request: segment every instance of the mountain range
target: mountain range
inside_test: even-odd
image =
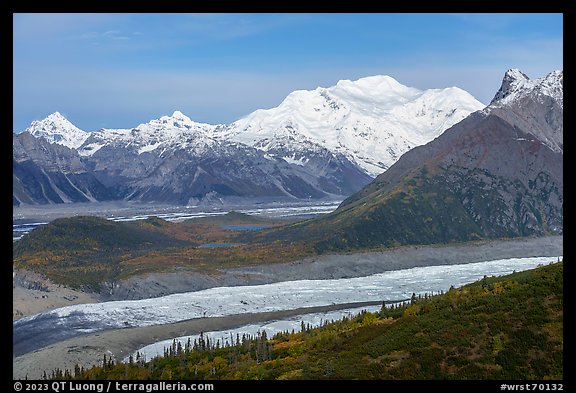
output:
[[[267,197],[300,199],[343,198],[361,189],[377,175],[390,167],[402,154],[439,136],[443,131],[485,106],[460,88],[420,90],[402,85],[389,76],[373,76],[354,81],[344,80],[329,88],[293,92],[276,108],[256,111],[230,125],[214,125],[195,122],[179,111],[130,129],[103,129],[93,132],[86,132],[76,127],[58,112],[41,121],[35,121],[22,133],[13,135],[13,205],[125,200],[179,204],[193,204],[206,199],[225,197]]]
[[[490,105],[471,114],[428,143],[412,149],[367,185],[344,200],[336,210],[312,219],[282,224],[270,223],[269,228],[252,231],[223,231],[222,222],[191,220],[173,224],[156,218],[131,223],[113,222],[98,217],[79,217],[56,220],[33,231],[14,244],[15,266],[45,274],[67,284],[102,289],[119,280],[149,271],[171,272],[174,267],[201,268],[284,262],[313,255],[361,250],[381,250],[406,245],[447,244],[492,239],[561,235],[563,231],[563,72],[555,71],[540,79],[531,80],[518,70],[508,70]],[[106,146],[92,134],[77,150],[24,133],[16,140],[14,156],[21,163],[14,177],[36,176],[41,182],[38,192],[54,198],[89,196],[97,201],[116,197],[108,192],[114,187],[101,183],[106,171],[117,170],[120,176],[130,176],[122,170],[145,171],[141,168],[127,168],[135,157],[145,157],[159,150],[158,156],[149,156],[150,162],[161,161],[163,146],[137,154],[145,145],[124,146],[122,139],[125,133],[120,132],[118,147],[108,140]],[[214,155],[237,143],[252,157],[239,156],[238,160],[258,160],[262,151],[244,144],[213,138],[209,150],[204,144],[197,147],[195,139],[179,139],[178,143],[187,145],[186,151],[204,151]],[[179,173],[186,177],[186,160],[179,160],[178,154],[184,154],[182,148],[169,153],[163,176],[169,179]],[[88,160],[82,148],[101,145],[91,156],[124,152],[108,169],[104,167],[106,155],[99,162]],[[249,218],[232,215],[222,218],[233,224],[249,225],[255,223]],[[180,114],[158,120],[172,122],[172,126],[191,124]],[[225,158],[213,156],[213,161],[199,164],[209,168],[210,164],[226,165]],[[301,167],[276,158],[278,169]],[[144,126],[135,132],[154,134],[154,126]],[[203,244],[234,245],[229,247],[202,248]],[[173,292],[174,281],[158,287]],[[236,167],[230,166],[227,174],[231,180]],[[259,168],[248,168],[254,171],[261,170],[262,176],[273,176]],[[50,186],[61,193],[46,194]],[[210,176],[202,172],[196,176]]]
[[[540,79],[532,80],[518,70],[512,69],[506,72],[500,89],[487,107],[470,115],[427,144],[416,147],[405,154],[393,165],[360,191],[347,198],[336,211],[316,219],[294,224],[261,235],[268,238],[313,241],[320,252],[414,244],[445,243],[490,238],[505,238],[563,233],[563,71],[555,71]]]

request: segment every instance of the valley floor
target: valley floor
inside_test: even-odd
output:
[[[510,258],[563,255],[563,235],[537,238],[526,238],[507,240],[481,241],[447,245],[405,246],[378,252],[358,252],[346,254],[321,255],[285,263],[276,263],[221,269],[216,272],[205,273],[180,271],[167,273],[155,273],[133,277],[119,283],[108,300],[131,300],[162,296],[167,294],[201,290],[221,286],[256,285],[285,281],[362,277],[383,272],[429,266],[461,264]]]
[[[15,270],[13,274],[13,321],[26,316],[66,306],[77,304],[94,303],[99,301],[99,296],[92,294],[79,291],[56,284],[44,279],[39,275],[29,271]]]
[[[504,258],[563,255],[563,236],[553,237],[484,242],[446,246],[409,246],[383,252],[328,255],[291,263],[258,266],[230,269],[218,277],[196,277],[196,288],[183,288],[183,284],[191,285],[189,276],[187,280],[177,279],[175,275],[152,275],[142,279],[141,283],[134,281],[130,284],[134,290],[126,292],[137,298],[151,297],[154,293],[137,293],[136,288],[151,288],[150,282],[162,283],[162,287],[174,284],[173,293],[229,285],[245,285],[302,279],[321,279],[364,276],[389,270],[407,269],[413,267],[477,262]],[[99,363],[105,354],[120,359],[144,345],[164,339],[211,330],[227,329],[251,323],[301,314],[303,310],[289,310],[277,312],[236,315],[221,317],[197,319],[165,325],[104,331],[59,342],[13,359],[13,378],[39,378],[45,369],[48,373],[55,368],[73,369],[76,364],[86,367]],[[93,296],[56,286],[49,286],[48,290],[26,289],[21,286],[23,280],[15,278],[13,288],[14,300],[13,315],[23,316],[75,303],[97,301]],[[317,310],[305,310],[312,312],[328,309],[323,306]],[[334,306],[342,308],[343,304]]]
[[[120,361],[135,351],[151,343],[173,338],[202,332],[224,330],[255,323],[285,318],[306,313],[320,312],[374,304],[374,302],[340,304],[329,306],[311,307],[282,311],[242,314],[220,317],[194,319],[170,324],[122,329],[115,329],[73,338],[56,343],[13,359],[13,379],[41,379],[44,371],[48,374],[56,368],[73,370],[76,365],[88,368],[94,365],[101,365],[104,355]]]

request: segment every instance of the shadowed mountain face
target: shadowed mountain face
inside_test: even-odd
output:
[[[139,153],[137,149],[124,146],[104,146],[90,156],[80,156],[78,151],[58,144],[53,144],[24,132],[13,136],[13,204],[41,204],[117,200],[127,200],[184,205],[207,198],[232,196],[247,197],[271,196],[298,199],[311,199],[349,195],[368,183],[372,179],[344,157],[325,151],[310,153],[307,158],[308,166],[293,165],[246,145],[214,141],[195,141],[193,146],[174,146],[168,149]]]
[[[194,130],[184,132],[178,128],[165,128],[164,119],[159,127],[154,121],[135,130],[105,130],[89,135],[82,143],[82,149],[68,147],[51,141],[42,134],[35,136],[29,132],[13,135],[13,204],[42,204],[118,200],[166,203],[184,205],[205,199],[225,197],[276,197],[307,200],[328,197],[339,198],[352,194],[373,179],[341,154],[313,145],[301,147],[294,164],[281,158],[287,154],[279,145],[278,151],[265,152],[241,143],[218,140]],[[50,124],[50,129],[74,126],[61,117],[56,125]],[[162,143],[163,148],[150,148]],[[158,142],[162,137],[170,141]],[[294,158],[297,152],[291,152]]]
[[[23,133],[19,135],[13,134],[13,205],[26,204],[39,204],[100,201],[105,201],[115,199],[115,194],[98,180],[85,165],[76,151],[67,147],[50,143],[42,138],[36,138],[28,133]]]
[[[489,238],[561,234],[563,230],[563,132],[562,73],[554,72],[545,78],[524,84],[521,89],[503,84],[501,90],[512,89],[501,100],[496,99],[485,110],[474,113],[428,144],[413,149],[402,156],[400,160],[366,187],[343,202],[336,211],[326,216],[274,232],[269,235],[285,238],[315,239],[318,251],[412,244],[438,243]],[[555,89],[539,89],[550,80]],[[515,73],[511,69],[506,75]]]

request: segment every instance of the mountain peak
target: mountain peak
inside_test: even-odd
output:
[[[563,107],[563,70],[555,70],[550,73],[545,77],[538,80],[538,84],[537,88],[540,93],[554,98],[558,102],[561,107]]]
[[[507,70],[504,77],[505,80],[512,80],[510,81],[519,80],[530,80],[530,78],[519,69],[515,68],[510,68],[512,69]]]
[[[403,85],[388,75],[375,75],[354,80],[340,80],[336,85],[329,87],[319,87],[314,90],[298,90],[290,93],[278,107],[265,110],[259,110],[231,124],[228,129],[231,140],[259,148],[280,150],[279,145],[270,141],[280,141],[284,156],[291,157],[306,141],[308,146],[320,146],[345,157],[360,167],[369,175],[376,176],[391,165],[405,152],[415,146],[423,144],[435,138],[450,126],[460,121],[474,111],[482,109],[484,105],[462,90],[454,88],[421,90]]]
[[[354,81],[348,80],[339,80],[334,88],[339,89],[347,90],[351,92],[370,92],[371,95],[379,92],[384,93],[395,93],[418,92],[419,90],[405,86],[392,77],[387,75],[376,75],[360,78]]]
[[[47,119],[62,119],[68,121],[60,112],[57,111],[47,116]]]
[[[486,109],[486,113],[494,113],[509,123],[526,130],[533,136],[555,152],[563,152],[563,71],[559,70],[554,71],[541,78],[531,80],[525,75],[517,70],[509,70],[505,76],[500,89],[490,104]]]
[[[517,92],[523,88],[530,80],[523,72],[515,68],[507,70],[503,78],[501,86],[494,97],[490,103],[490,105],[500,102],[504,103],[508,97],[513,96]]]
[[[154,119],[147,123],[147,125],[156,124],[162,124],[162,127],[177,128],[183,129],[200,128],[213,128],[216,126],[208,124],[196,122],[179,110],[175,110],[171,115],[167,115],[163,116],[158,119]]]
[[[562,105],[563,99],[563,70],[556,70],[539,79],[531,80],[528,76],[518,69],[509,69],[505,74],[500,88],[490,103],[490,106],[497,106],[506,105],[520,98],[530,94],[534,94],[552,97]]]
[[[151,122],[161,121],[165,123],[170,121],[181,122],[185,124],[193,123],[193,121],[187,116],[180,111],[176,110],[170,115],[166,115],[162,116],[158,119],[151,120]]]
[[[188,120],[190,121],[191,119],[180,111],[178,110],[175,110],[171,116],[173,118],[184,120]]]
[[[76,128],[67,118],[60,113],[60,112],[57,111],[49,115],[44,119],[40,121],[35,121],[31,124],[38,123],[47,124],[51,124],[65,126],[66,128],[70,128],[72,127]]]
[[[353,81],[347,79],[339,80],[336,86],[348,85],[350,84],[363,85],[361,84],[368,85],[376,85],[385,83],[391,85],[401,85],[397,80],[390,76],[386,75],[375,75],[371,76],[363,77]]]
[[[56,143],[71,148],[78,148],[88,137],[90,134],[78,128],[59,112],[54,112],[41,121],[35,120],[31,124],[25,131],[28,132],[35,137],[42,137],[52,143]]]

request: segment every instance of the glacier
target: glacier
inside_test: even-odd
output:
[[[321,326],[324,322],[331,322],[347,318],[351,318],[363,312],[376,312],[380,310],[382,306],[369,306],[365,307],[358,307],[326,312],[313,313],[303,314],[284,319],[270,321],[263,323],[246,325],[237,328],[218,331],[202,332],[204,339],[208,339],[215,344],[218,340],[221,346],[229,345],[236,343],[237,335],[241,338],[244,335],[250,335],[255,336],[260,333],[266,332],[267,337],[271,338],[276,334],[282,332],[297,332],[301,331],[302,323],[306,326],[315,327]],[[169,347],[173,344],[174,340],[179,341],[184,348],[189,339],[191,344],[200,339],[200,334],[177,337],[172,339],[160,341],[143,347],[133,352],[132,356],[134,360],[139,356],[149,360],[155,357],[163,356],[165,348]],[[124,362],[129,362],[130,354],[123,359]]]
[[[290,310],[299,308],[372,301],[395,301],[408,298],[414,293],[419,294],[446,291],[452,286],[459,286],[481,279],[484,275],[496,276],[529,269],[559,260],[562,256],[548,257],[513,258],[473,263],[421,267],[385,272],[363,277],[321,280],[298,280],[251,286],[219,287],[193,292],[174,294],[156,298],[128,301],[116,301],[68,306],[22,318],[13,322],[13,345],[15,354],[21,354],[74,336],[106,330],[167,324],[197,318],[218,317],[237,314]]]
[[[563,258],[560,256],[555,258],[551,257],[521,258],[505,259],[461,265],[416,268],[378,274],[372,276],[356,278],[355,281],[367,281],[367,287],[375,291],[379,290],[377,280],[388,281],[409,279],[403,284],[398,284],[396,288],[389,284],[384,284],[381,288],[389,288],[389,294],[393,293],[400,297],[395,300],[402,300],[400,296],[410,297],[411,293],[421,294],[426,293],[435,293],[441,290],[446,290],[447,281],[459,282],[453,286],[459,286],[476,281],[485,275],[496,276],[508,274],[514,271],[521,271],[530,269],[542,264],[556,261]],[[241,338],[244,334],[253,336],[266,332],[267,337],[272,338],[274,334],[286,331],[300,331],[302,323],[314,327],[321,326],[323,322],[339,320],[345,317],[350,318],[364,311],[369,312],[378,312],[382,306],[365,306],[325,312],[307,313],[287,318],[242,326],[237,328],[218,331],[203,332],[203,338],[209,338],[212,343],[219,341],[221,345],[233,344],[238,334]],[[196,334],[177,337],[152,343],[136,350],[131,355],[135,359],[139,356],[148,360],[164,354],[164,349],[170,347],[176,339],[184,347],[189,339],[191,343],[199,339],[200,335]],[[350,279],[330,280],[340,282],[346,286]],[[420,287],[415,286],[421,280],[425,280]],[[129,361],[130,355],[124,358],[124,363]],[[437,288],[430,290],[423,290],[423,288]],[[361,295],[355,300],[360,302]],[[428,280],[432,282],[427,285]]]

